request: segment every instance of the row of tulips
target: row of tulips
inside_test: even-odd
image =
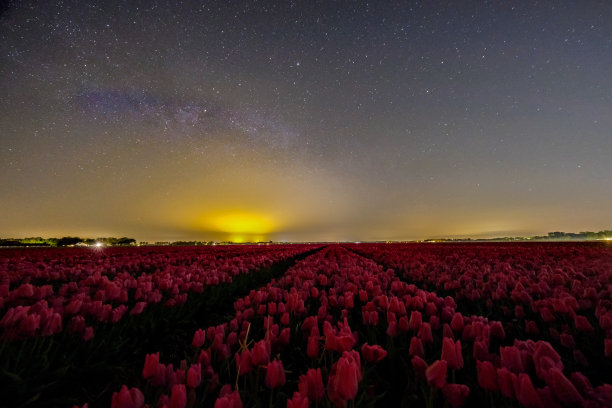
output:
[[[572,356],[578,366],[587,367],[612,358],[612,246],[604,244],[512,244],[467,245],[463,244],[421,245],[407,244],[382,246],[366,245],[355,247],[360,253],[394,269],[403,278],[433,290],[451,294],[460,304],[479,305],[479,312],[503,321],[507,330],[521,336],[550,340],[566,354]]]
[[[603,407],[612,405],[612,385],[593,386],[587,377],[579,372],[568,372],[562,357],[548,341],[509,338],[502,323],[482,316],[462,314],[451,296],[442,297],[401,280],[394,272],[341,246],[329,246],[293,266],[280,278],[236,301],[234,318],[222,324],[197,330],[192,339],[190,358],[165,365],[159,353],[146,355],[142,373],[144,384],[130,388],[126,385],[113,395],[111,406],[115,408],[151,406],[177,408],[206,405],[218,408],[267,403],[271,406],[304,407],[315,404],[342,406],[408,405],[461,407],[466,404],[482,404],[508,406],[518,403],[528,407],[584,406]]]
[[[139,315],[151,303],[161,303],[169,307],[185,303],[190,293],[202,293],[205,287],[231,282],[235,276],[259,270],[313,248],[312,246],[280,246],[116,248],[98,249],[32,249],[10,250],[0,253],[0,337],[5,340],[12,340],[56,334],[65,330],[82,336],[83,340],[90,340],[94,335],[93,322],[117,322],[127,315]]]

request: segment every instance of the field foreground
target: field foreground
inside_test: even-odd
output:
[[[394,406],[438,407],[483,406],[508,407],[612,406],[612,245],[608,243],[449,243],[441,244],[364,244],[40,249],[0,249],[0,400],[8,406],[41,407],[61,406],[118,407],[223,407]]]

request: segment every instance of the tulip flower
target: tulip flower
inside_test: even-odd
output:
[[[464,325],[464,321],[463,316],[462,314],[458,312],[454,314],[450,324],[451,329],[455,331],[456,332],[461,332],[463,329]]]
[[[283,386],[286,381],[284,368],[281,360],[275,359],[269,363],[266,368],[266,374],[265,383],[267,387],[271,389]]]
[[[570,406],[582,406],[584,401],[583,398],[570,380],[566,378],[562,371],[554,367],[549,369],[546,378],[547,383],[560,401],[565,405]]]
[[[144,406],[144,396],[142,392],[137,388],[132,388],[128,389],[127,385],[123,385],[118,393],[116,392],[112,394],[111,408],[140,408]]]
[[[159,352],[154,354],[147,354],[145,357],[145,362],[143,370],[142,375],[144,379],[148,379],[154,377],[157,373],[157,369],[159,365]]]
[[[302,374],[299,378],[298,388],[300,393],[308,398],[309,400],[317,403],[322,401],[325,395],[325,390],[323,382],[320,367],[315,369],[309,369],[304,376]]]
[[[294,392],[294,393],[292,398],[287,400],[287,408],[308,408],[309,403],[309,399],[298,392]]]
[[[359,354],[354,351],[345,351],[340,359],[332,366],[332,370],[329,378],[328,389],[329,398],[333,401],[346,401],[354,399],[357,394],[358,389],[358,385],[362,378],[360,359]]]
[[[585,316],[577,315],[574,318],[574,322],[576,329],[582,332],[593,333],[595,330],[591,324]]]
[[[501,361],[502,366],[517,374],[524,371],[520,350],[514,346],[510,346],[506,347],[500,347]]]
[[[428,344],[433,343],[433,336],[430,324],[428,323],[422,323],[419,329],[418,334],[418,335],[421,339],[423,343]]]
[[[250,350],[246,349],[239,353],[235,353],[236,369],[240,376],[245,375],[249,373],[254,369],[251,358],[251,354]]]
[[[467,385],[459,384],[447,384],[442,387],[442,392],[445,398],[453,408],[459,408],[465,405],[467,399],[469,395],[470,391],[469,387]]]
[[[319,346],[318,337],[316,336],[312,336],[312,335],[308,337],[307,350],[307,356],[312,359],[315,359],[319,357]]]
[[[251,352],[251,359],[252,363],[256,366],[260,366],[267,365],[270,360],[271,346],[269,341],[265,340],[262,340],[256,343],[255,343]]]
[[[422,342],[420,338],[414,335],[411,339],[409,349],[409,354],[412,356],[418,356],[422,358],[424,357],[424,347]]]
[[[461,344],[459,339],[455,344],[449,337],[444,337],[443,339],[441,359],[446,361],[448,363],[448,367],[454,370],[457,370],[463,368],[464,362],[463,363],[462,349]]]
[[[232,392],[226,393],[222,395],[215,401],[214,408],[243,408],[243,406],[240,395],[238,391],[234,391]]]
[[[516,397],[519,402],[524,406],[530,408],[537,408],[542,407],[542,403],[540,398],[529,376],[523,372],[518,375],[518,389],[516,392]]]
[[[377,345],[370,346],[366,343],[364,343],[361,349],[361,352],[364,358],[368,362],[378,362],[387,356],[387,352],[381,346]]]
[[[495,368],[491,362],[487,361],[477,361],[477,376],[479,385],[485,390],[490,391],[496,391],[500,389],[497,383],[497,373]]]
[[[198,329],[194,334],[192,345],[197,348],[202,347],[206,340],[206,331],[202,329]]]
[[[201,364],[198,363],[196,364],[191,365],[187,373],[187,383],[188,387],[193,388],[195,388],[199,386],[201,382]]]
[[[411,363],[417,377],[423,380],[426,380],[426,371],[428,367],[426,362],[421,357],[417,356],[413,356],[411,360]]]
[[[437,360],[429,366],[426,370],[425,375],[428,383],[432,386],[436,388],[442,388],[446,384],[447,364],[446,360]]]

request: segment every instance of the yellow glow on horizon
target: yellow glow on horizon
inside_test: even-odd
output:
[[[239,243],[242,242],[248,242],[263,241],[267,240],[267,235],[273,232],[277,228],[277,224],[269,217],[265,215],[253,212],[245,211],[230,211],[211,214],[205,218],[204,224],[213,230],[227,234],[230,241]]]

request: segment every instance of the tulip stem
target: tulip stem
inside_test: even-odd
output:
[[[435,387],[430,386],[430,390],[429,397],[427,403],[427,407],[429,408],[433,408],[434,406],[435,391],[436,391]]]
[[[273,399],[274,393],[274,389],[273,387],[270,391],[269,408],[272,408],[273,406]]]

